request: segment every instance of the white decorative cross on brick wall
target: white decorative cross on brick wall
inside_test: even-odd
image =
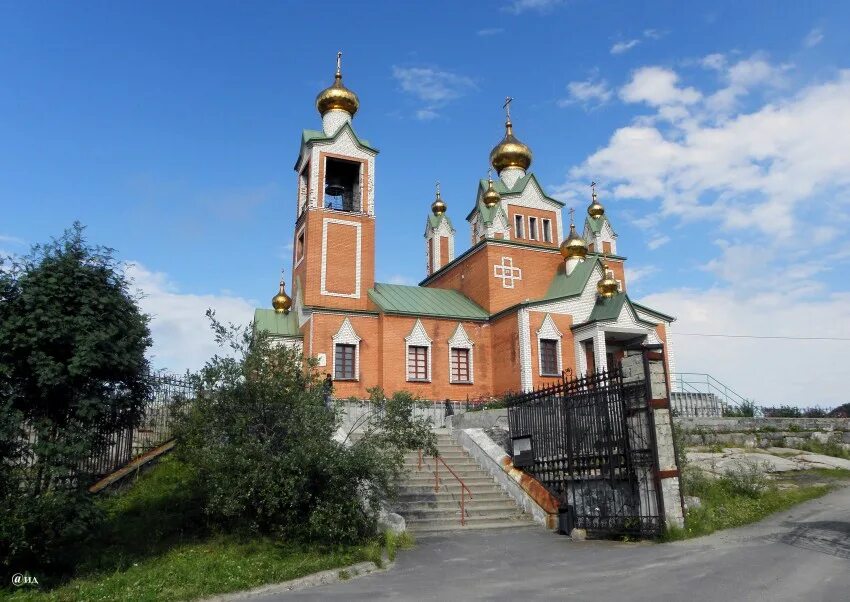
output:
[[[514,288],[514,281],[518,281],[522,280],[522,269],[513,266],[512,258],[508,257],[502,257],[501,264],[494,264],[494,277],[502,279],[503,288]]]

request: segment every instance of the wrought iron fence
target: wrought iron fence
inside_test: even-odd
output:
[[[658,536],[663,528],[655,476],[657,472],[652,416],[649,410],[644,378],[625,383],[619,367],[610,373],[606,371],[563,382],[514,397],[508,401],[508,421],[511,438],[530,438],[533,463],[527,470],[559,499],[570,526],[608,535]]]
[[[153,449],[173,438],[176,412],[181,401],[194,398],[194,388],[189,380],[171,375],[159,374],[151,377],[153,392],[151,398],[145,401],[140,418],[134,425],[115,431],[104,430],[99,434],[107,443],[83,462],[83,470],[96,478],[110,474],[136,457]]]

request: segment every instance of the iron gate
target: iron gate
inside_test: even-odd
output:
[[[653,416],[650,410],[645,378],[629,378],[626,384],[620,367],[611,372],[602,372],[570,380],[514,397],[508,402],[508,419],[511,438],[531,437],[533,463],[525,469],[561,501],[561,513],[566,513],[568,528],[577,527],[599,535],[622,535],[653,537],[661,534],[664,522],[661,514],[655,449]]]

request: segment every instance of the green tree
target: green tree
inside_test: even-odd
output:
[[[89,245],[78,222],[60,238],[36,247],[26,257],[0,260],[0,456],[0,516],[0,559],[5,563],[50,561],[68,540],[80,540],[97,514],[84,489],[90,484],[84,460],[110,443],[110,434],[136,423],[143,403],[150,396],[149,366],[145,353],[151,342],[147,316],[140,312],[120,265],[109,248]]]
[[[353,444],[339,428],[339,413],[324,406],[322,382],[316,369],[295,350],[275,344],[262,334],[252,338],[247,329],[222,326],[210,313],[219,342],[228,344],[237,351],[235,357],[213,357],[196,377],[197,399],[188,402],[179,430],[177,452],[194,469],[204,496],[204,509],[211,525],[222,530],[268,534],[297,540],[333,544],[353,544],[374,534],[379,505],[394,496],[405,451],[422,447],[433,451],[434,437],[426,420],[414,416],[415,399],[406,394],[392,396]]]

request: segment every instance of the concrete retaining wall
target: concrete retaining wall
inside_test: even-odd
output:
[[[459,414],[446,418],[446,427],[453,429],[464,429],[477,428],[481,429],[497,427],[508,429],[507,408],[465,412],[467,413]]]
[[[556,529],[558,525],[558,501],[542,485],[521,470],[514,468],[510,458],[499,445],[494,442],[481,428],[462,429],[452,430],[452,437],[486,470],[494,477],[500,486],[517,504],[525,512],[531,515],[536,522],[550,529]]]
[[[850,446],[850,419],[846,418],[706,418],[678,417],[673,420],[682,428],[685,444],[690,446],[711,445],[720,445],[754,447],[798,447],[810,440],[826,443],[830,441]]]

